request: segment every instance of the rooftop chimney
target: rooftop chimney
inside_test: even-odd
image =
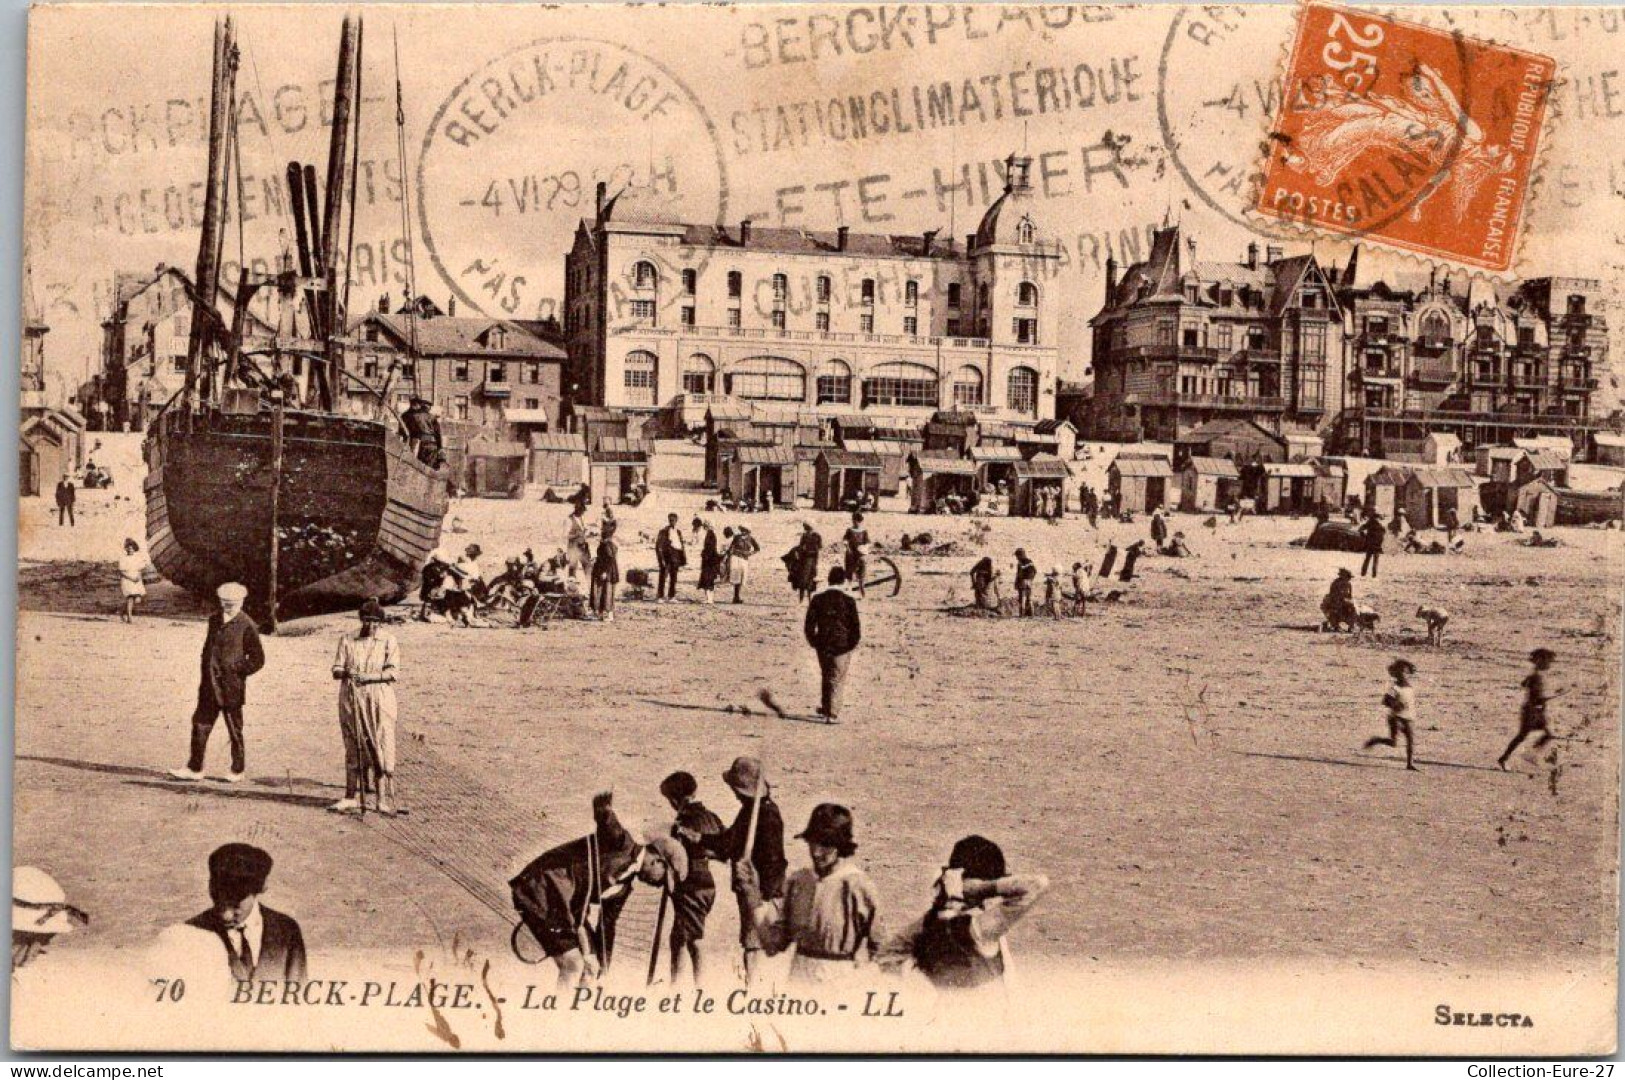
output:
[[[380,314],[388,314],[390,305],[390,297],[388,293],[380,295],[377,306],[377,309]]]
[[[1109,254],[1106,261],[1105,268],[1106,277],[1105,288],[1105,300],[1108,305],[1112,303],[1117,282],[1117,275],[1118,265],[1114,256]]]
[[[448,304],[446,313],[448,317],[454,317],[456,314],[456,299],[454,295],[448,298]]]
[[[968,233],[966,236],[965,248],[967,257],[970,254],[975,244],[975,233]]]
[[[1259,245],[1255,242],[1249,242],[1247,249],[1247,254],[1246,265],[1251,269],[1256,269],[1258,265]]]
[[[931,253],[934,241],[940,230],[936,229],[924,231],[922,239],[922,255],[929,256]]]
[[[1268,245],[1266,248],[1266,263],[1273,263],[1282,259],[1284,253],[1282,247],[1275,245]]]
[[[604,209],[607,193],[607,186],[606,182],[601,181],[596,184],[595,195],[596,221],[601,222],[603,218]]]
[[[751,219],[743,219],[740,224],[740,243],[743,247],[749,244],[751,233]]]
[[[837,250],[842,252],[847,251],[850,228],[844,225],[837,227]]]
[[[1197,242],[1194,237],[1188,237],[1186,241],[1188,253],[1193,269],[1196,258]]]

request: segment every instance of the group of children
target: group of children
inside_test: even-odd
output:
[[[1521,682],[1524,698],[1520,711],[1518,730],[1496,763],[1504,771],[1513,753],[1530,737],[1535,737],[1533,748],[1539,750],[1555,737],[1550,729],[1546,705],[1556,694],[1548,688],[1547,675],[1555,661],[1555,654],[1547,648],[1537,648],[1530,653],[1531,673]],[[1416,693],[1413,679],[1417,672],[1417,666],[1407,659],[1397,658],[1387,668],[1392,681],[1382,700],[1387,712],[1388,735],[1369,738],[1364,745],[1365,750],[1380,746],[1396,747],[1400,738],[1404,739],[1407,769],[1415,772],[1413,723],[1416,709]]]
[[[627,838],[602,794],[594,802],[595,833],[538,856],[512,883],[516,910],[545,955],[557,962],[561,986],[599,975],[611,959],[615,923],[634,879],[662,887],[670,918],[666,940],[672,981],[703,978],[705,928],[717,894],[711,861],[729,863],[740,919],[739,941],[747,983],[761,977],[763,958],[794,948],[790,981],[823,985],[859,976],[874,964],[892,972],[911,965],[940,989],[974,989],[1004,980],[1007,933],[1049,887],[1043,875],[1009,875],[1000,847],[982,836],[967,836],[954,845],[925,914],[894,934],[882,930],[878,889],[854,859],[858,847],[852,811],[836,803],[817,804],[797,838],[805,842],[810,866],[792,871],[784,850],[784,822],[758,759],[740,756],[722,776],[740,808],[729,826],[699,800],[697,779],[686,771],[664,778],[659,790],[676,816],[668,836],[653,837],[641,849]]]

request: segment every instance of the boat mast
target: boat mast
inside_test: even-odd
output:
[[[223,240],[222,220],[226,195],[226,167],[230,120],[235,94],[235,77],[238,59],[232,18],[227,15],[215,23],[205,201],[194,280],[193,308],[186,364],[185,393],[189,401],[205,368],[208,345],[215,337],[220,318],[215,306],[218,294],[221,247]]]
[[[352,134],[352,112],[360,36],[359,19],[344,18],[334,91],[334,106],[321,232],[322,252],[321,269],[325,277],[324,318],[319,331],[326,344],[321,391],[323,410],[332,411],[337,403],[339,368],[339,338],[342,333],[338,273],[340,230],[351,162],[349,141]]]

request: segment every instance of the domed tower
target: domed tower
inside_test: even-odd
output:
[[[987,210],[974,235],[970,251],[974,318],[979,336],[989,339],[993,356],[992,403],[1018,416],[1047,417],[1054,405],[1060,300],[1056,293],[1061,265],[1060,248],[1031,189],[1031,157],[1013,154],[1006,159],[1005,191]]]

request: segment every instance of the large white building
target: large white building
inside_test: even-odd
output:
[[[1042,225],[1030,183],[1030,158],[1013,156],[1006,161],[1006,190],[962,245],[933,231],[909,236],[759,227],[746,220],[727,227],[681,223],[631,190],[607,198],[601,186],[594,219],[581,221],[566,261],[565,328],[575,402],[651,412],[679,398],[719,396],[829,413],[881,410],[892,416],[956,407],[1015,422],[1053,417],[1058,359],[1060,247]]]

